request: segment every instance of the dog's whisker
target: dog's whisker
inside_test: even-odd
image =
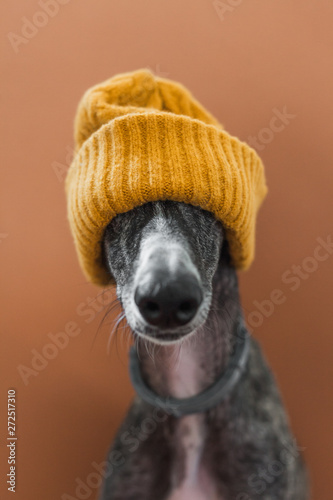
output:
[[[91,345],[91,349],[93,349],[95,342],[100,331],[103,326],[106,319],[111,313],[116,306],[120,305],[120,304],[117,298],[115,298],[106,310],[104,314],[96,331],[93,341]],[[92,300],[90,303],[93,302]]]
[[[110,348],[111,340],[113,336],[114,333],[116,333],[118,328],[120,324],[125,318],[125,312],[121,312],[118,316],[118,319],[117,319],[113,328],[110,334],[107,346],[107,352],[109,355],[110,351]]]

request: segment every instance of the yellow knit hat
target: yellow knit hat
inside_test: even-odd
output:
[[[130,210],[147,202],[167,199],[196,205],[213,213],[224,225],[234,265],[239,269],[246,269],[253,259],[254,251],[256,214],[267,190],[262,162],[254,150],[245,143],[225,132],[216,119],[196,101],[189,91],[180,84],[154,75],[146,69],[118,75],[89,89],[84,95],[79,105],[75,121],[76,154],[67,174],[66,189],[68,204],[68,216],[81,266],[88,280],[102,286],[114,283],[102,262],[101,244],[106,226],[116,215]]]

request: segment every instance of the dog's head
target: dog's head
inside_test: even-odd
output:
[[[103,253],[106,265],[116,281],[118,297],[124,309],[127,321],[133,331],[140,336],[158,343],[168,343],[178,341],[193,332],[206,321],[211,302],[213,277],[219,261],[224,235],[222,226],[209,211],[183,203],[170,201],[160,201],[145,204],[130,211],[116,216],[110,223],[106,229],[103,241]]]

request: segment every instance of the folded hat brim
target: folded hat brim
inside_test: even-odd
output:
[[[68,200],[68,216],[81,266],[88,280],[104,287],[114,281],[103,264],[101,247],[105,228],[117,214],[126,212],[145,203],[160,200],[170,200],[188,203],[212,212],[225,228],[233,263],[237,269],[246,269],[253,261],[254,251],[256,214],[267,192],[263,165],[258,155],[250,146],[217,127],[187,116],[147,109],[145,113],[131,113],[114,119],[97,130],[83,144],[77,153],[69,169],[66,180],[66,188]]]

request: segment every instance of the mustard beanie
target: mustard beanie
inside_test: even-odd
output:
[[[198,206],[213,213],[225,228],[233,263],[237,269],[246,269],[253,260],[254,254],[256,213],[267,192],[263,165],[255,151],[245,143],[225,132],[222,126],[181,84],[154,75],[150,70],[143,69],[129,73],[120,74],[87,90],[79,104],[75,121],[75,155],[66,178],[66,188],[69,221],[81,266],[88,280],[102,286],[114,283],[103,263],[101,244],[105,228],[116,215],[148,202],[160,200],[173,200]]]

